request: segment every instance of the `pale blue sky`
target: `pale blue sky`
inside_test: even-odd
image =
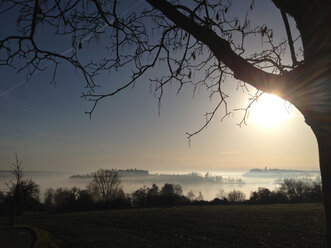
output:
[[[304,122],[303,117],[293,108],[289,119],[280,125],[270,128],[263,127],[250,118],[247,125],[240,128],[236,125],[243,114],[239,112],[220,123],[221,115],[215,118],[209,127],[200,134],[192,138],[190,147],[184,132],[197,130],[204,122],[204,113],[211,110],[214,103],[209,100],[208,93],[201,90],[192,98],[192,88],[186,87],[177,95],[177,86],[168,86],[162,101],[161,112],[159,117],[157,101],[149,89],[150,85],[147,77],[137,83],[135,89],[129,89],[100,103],[90,120],[84,112],[92,106],[80,98],[83,87],[80,77],[69,67],[62,67],[58,74],[56,88],[48,83],[49,74],[47,70],[36,75],[28,82],[5,94],[6,91],[21,82],[26,77],[8,68],[0,67],[1,82],[0,87],[0,169],[9,169],[16,152],[23,161],[24,168],[28,170],[55,170],[81,172],[92,171],[99,168],[140,168],[155,171],[183,170],[190,171],[208,171],[270,167],[300,169],[318,169],[317,143],[311,130]],[[284,33],[283,24],[277,9],[270,3],[261,0],[255,2],[256,7],[252,13],[254,21],[272,26],[280,34],[279,39]],[[229,91],[234,93],[229,101],[231,109],[245,106],[247,95],[235,91],[235,82],[229,78]],[[103,82],[124,82],[127,71],[121,71],[117,74],[104,75]],[[70,43],[53,41],[61,53],[71,47]],[[88,50],[84,49],[88,58],[90,53],[99,53],[103,51],[97,44]],[[162,73],[162,68],[156,68],[150,76]],[[240,3],[232,9],[235,13],[241,9]],[[256,42],[251,44],[252,47],[259,46]],[[10,29],[1,32],[1,37]],[[47,37],[41,36],[47,42]]]

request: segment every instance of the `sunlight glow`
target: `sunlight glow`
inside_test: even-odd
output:
[[[250,114],[250,118],[256,123],[264,127],[270,128],[271,127],[275,127],[285,122],[290,116],[290,104],[282,99],[274,95],[264,93],[251,107]]]

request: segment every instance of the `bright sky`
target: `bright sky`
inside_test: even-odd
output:
[[[221,115],[215,118],[209,127],[198,135],[193,137],[189,147],[185,132],[198,130],[204,122],[204,113],[211,110],[215,103],[210,101],[208,93],[201,90],[193,98],[191,87],[184,88],[178,96],[176,86],[168,86],[162,101],[161,113],[159,117],[157,101],[150,91],[148,78],[139,81],[135,87],[102,102],[97,108],[90,120],[84,111],[89,110],[92,105],[80,98],[83,87],[81,80],[70,67],[62,67],[58,74],[56,87],[49,84],[49,71],[38,73],[28,82],[24,84],[25,74],[19,74],[7,67],[0,67],[1,82],[0,87],[0,170],[9,169],[16,152],[23,161],[23,165],[26,170],[32,170],[86,172],[102,168],[139,168],[154,171],[200,171],[237,170],[268,167],[275,168],[306,169],[318,170],[318,160],[317,143],[311,130],[305,123],[301,114],[293,107],[284,107],[284,102],[274,97],[264,96],[252,109],[246,126],[238,127],[238,123],[242,117],[243,112],[238,112],[221,122]],[[270,3],[261,0],[255,2],[255,8],[251,14],[255,22],[267,23],[282,35],[285,33],[279,11]],[[233,94],[229,101],[232,108],[245,107],[249,97],[245,94],[232,90]],[[125,81],[126,71],[121,71],[117,74],[105,75],[103,80],[121,83]],[[53,41],[61,52],[70,49],[70,43]],[[96,45],[84,51],[88,54],[103,51]],[[9,32],[9,28],[0,32],[0,39]],[[155,73],[162,73],[162,68],[156,68]],[[237,4],[232,11],[237,11],[241,8]],[[230,78],[228,84],[236,86]],[[42,35],[40,39],[48,40]]]

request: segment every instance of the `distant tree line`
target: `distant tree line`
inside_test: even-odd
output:
[[[104,171],[115,171],[121,177],[127,177],[144,176],[148,176],[150,175],[148,170],[144,170],[138,169],[134,168],[136,169],[118,169],[120,170],[114,169],[108,169]],[[98,173],[98,171],[89,173],[85,174],[81,174],[73,175],[69,178],[93,178],[95,173]]]
[[[311,171],[299,170],[294,170],[276,169],[278,168],[273,169],[265,167],[265,169],[252,169],[248,172],[247,172],[242,176],[247,177],[259,177],[278,178],[296,178],[309,177],[316,176],[316,175],[320,177],[320,173],[319,171],[315,171],[309,170]]]
[[[50,188],[45,191],[43,203],[41,202],[39,186],[29,179],[23,178],[23,170],[20,162],[16,156],[16,160],[13,166],[13,170],[14,180],[8,183],[8,192],[0,192],[0,214],[9,216],[11,226],[15,221],[19,222],[24,211],[68,212],[81,211],[113,209],[132,208],[155,207],[166,207],[183,205],[214,204],[258,204],[281,203],[316,202],[322,202],[323,200],[321,184],[316,182],[310,183],[292,179],[285,179],[277,190],[271,191],[266,188],[260,188],[256,191],[252,192],[248,200],[244,193],[238,190],[234,190],[227,193],[222,190],[217,194],[215,199],[211,201],[205,201],[201,192],[196,196],[191,190],[184,196],[182,186],[178,184],[166,183],[160,188],[155,184],[150,187],[144,186],[136,190],[130,194],[124,192],[121,188],[120,176],[116,170],[99,170],[93,175],[93,179],[86,189],[81,189],[74,187],[70,189],[62,188],[54,189]]]
[[[252,203],[263,203],[261,204],[270,203],[294,203],[317,202],[323,202],[323,195],[322,186],[320,182],[304,182],[300,180],[290,179],[285,179],[280,185],[279,189],[272,191],[266,188],[260,188],[256,191],[252,192],[249,201]]]
[[[186,184],[206,183],[219,184],[245,184],[245,181],[240,178],[232,177],[227,177],[227,178],[217,175],[213,175],[207,172],[204,175],[200,173],[195,172],[184,174],[149,174],[148,170],[132,169],[121,170],[113,169],[108,169],[104,171],[116,172],[119,176],[123,178],[128,177],[134,177],[138,183],[139,181],[146,182],[146,180],[151,181],[158,182],[162,181],[163,182],[174,182]],[[72,175],[70,178],[74,179],[89,178],[93,178],[96,172],[93,172],[85,174]]]

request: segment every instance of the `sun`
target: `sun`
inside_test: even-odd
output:
[[[285,122],[290,116],[290,107],[289,103],[278,97],[270,94],[264,93],[251,107],[249,118],[250,118],[256,123],[264,127],[274,127],[279,125]]]

